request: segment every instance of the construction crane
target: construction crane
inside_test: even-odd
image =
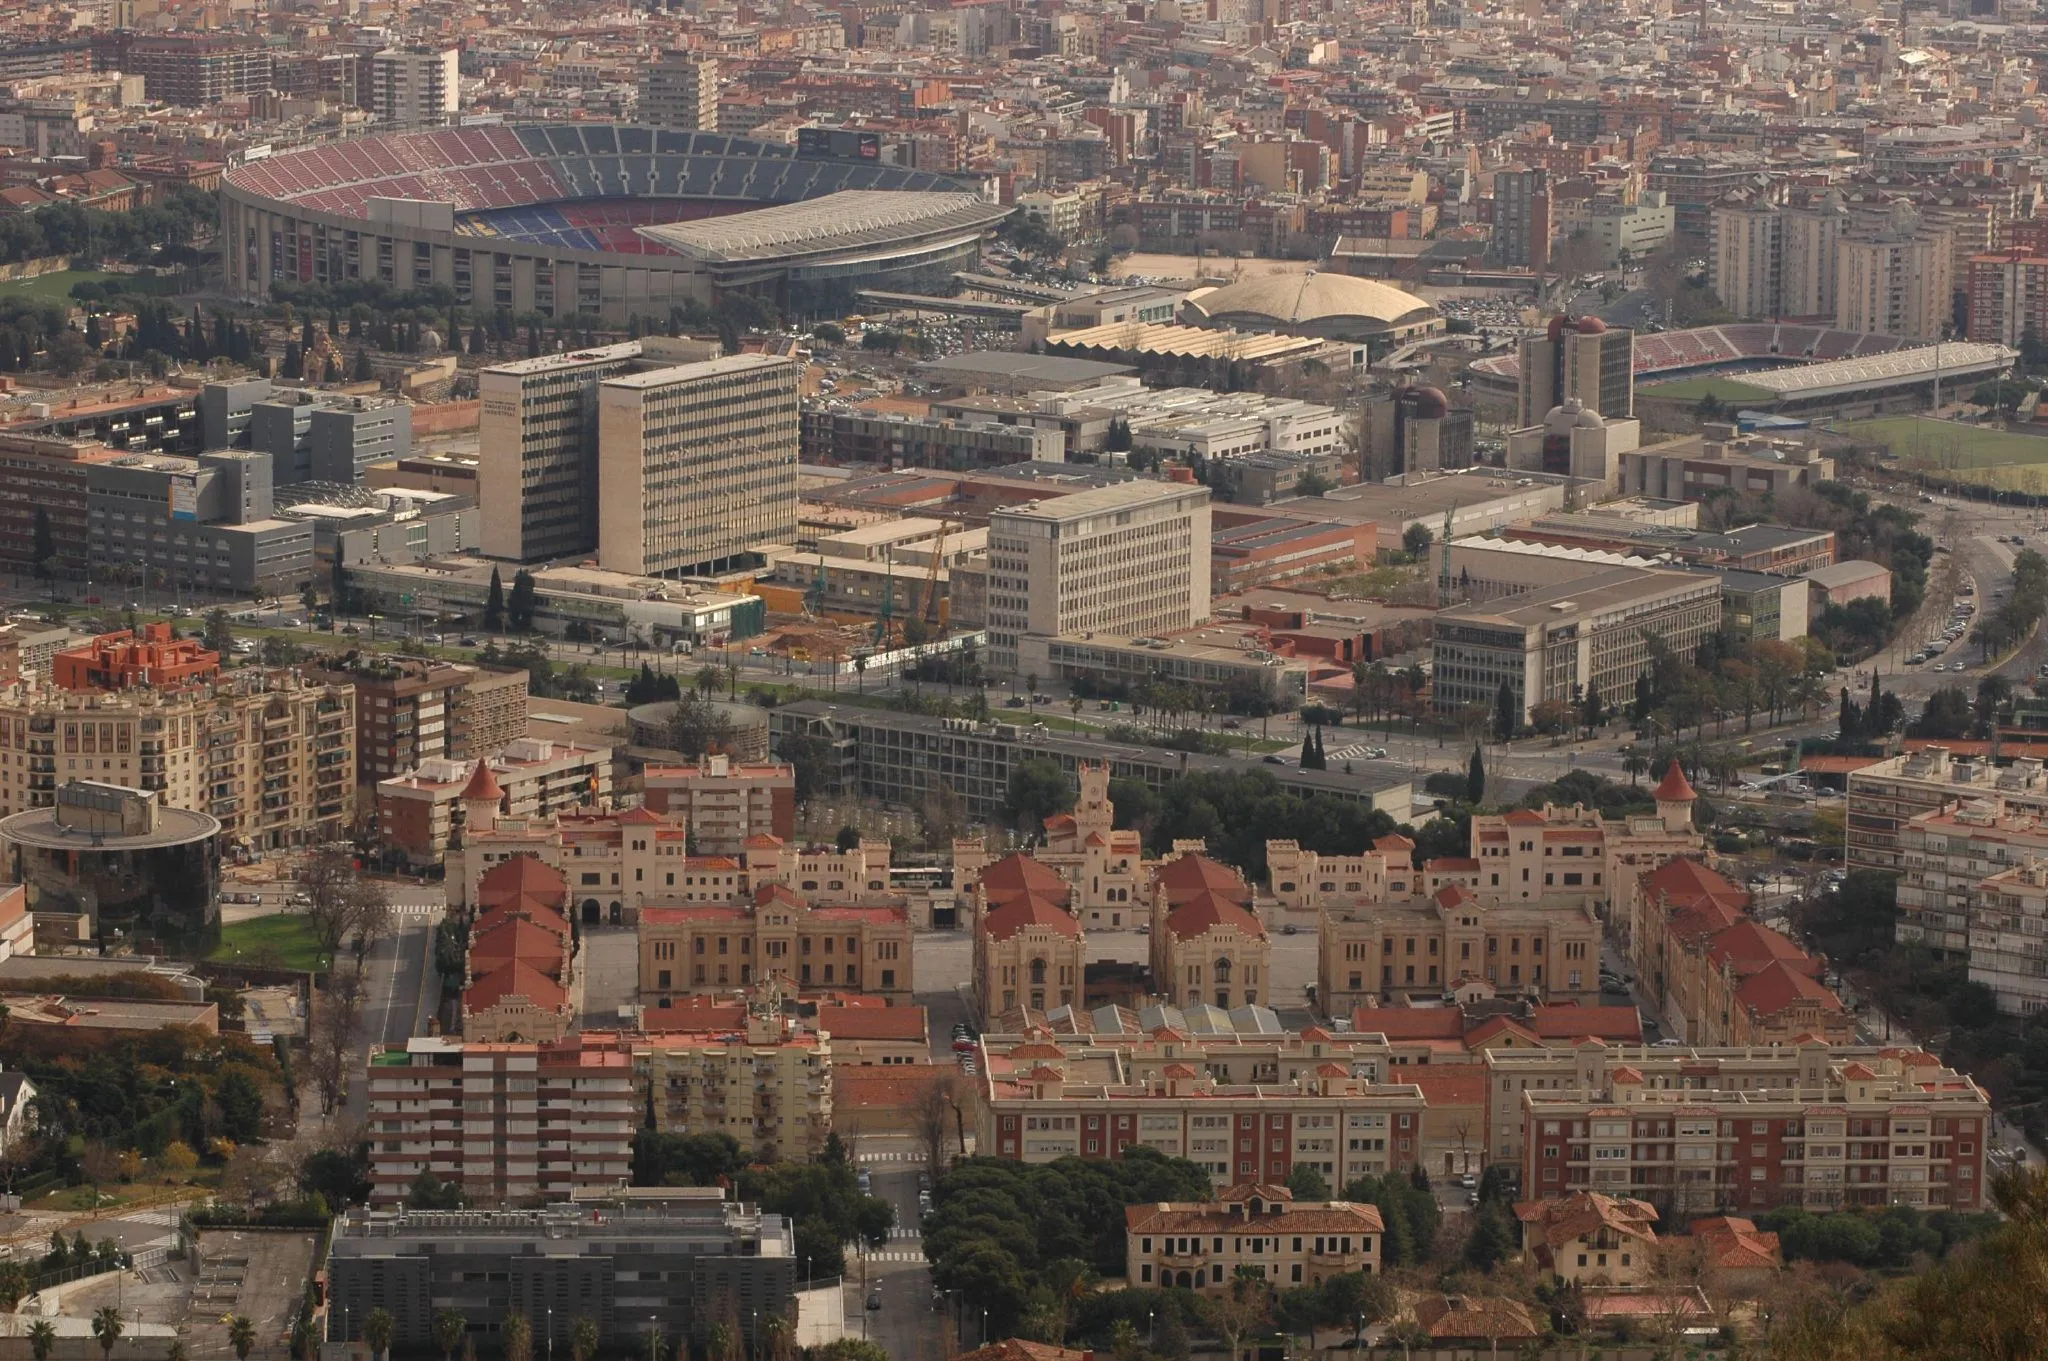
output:
[[[806,592],[804,598],[805,614],[816,619],[824,615],[824,606],[828,588],[824,555],[820,552],[817,571],[813,582]]]
[[[924,590],[924,598],[918,614],[927,625],[929,636],[936,637],[941,633],[945,621],[942,615],[950,612],[941,605],[937,580],[942,561],[949,523],[942,518],[939,523],[939,530],[931,552]]]
[[[892,642],[895,591],[893,573],[893,545],[886,550],[883,596],[873,632],[873,644],[879,648],[887,648]]]

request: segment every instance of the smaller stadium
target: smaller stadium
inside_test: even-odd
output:
[[[399,290],[445,285],[462,305],[555,315],[594,313],[614,324],[737,292],[759,297],[796,317],[842,314],[867,286],[934,292],[978,263],[983,238],[1011,212],[962,179],[883,163],[862,146],[849,156],[718,134],[610,124],[495,124],[413,133],[383,133],[277,153],[236,167],[223,178],[223,251],[227,288],[254,301],[280,285],[379,280]]]
[[[1937,346],[1893,336],[1786,323],[1734,323],[1686,330],[1634,334],[1633,361],[1638,403],[1693,406],[1711,396],[1725,406],[1786,416],[1853,418],[1928,407],[1937,373],[1943,385],[1976,383],[2009,367],[2018,355],[2001,345],[1957,341]],[[1473,390],[1512,399],[1520,373],[1519,358],[1508,354],[1476,360],[1468,369]]]

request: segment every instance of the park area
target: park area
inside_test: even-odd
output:
[[[2048,437],[1919,416],[1894,416],[1851,422],[1838,427],[1839,432],[1883,447],[1906,468],[1950,481],[2048,496]]]
[[[310,919],[301,913],[284,912],[258,917],[222,926],[219,944],[208,955],[218,961],[319,972],[325,970],[331,962],[320,950]]]

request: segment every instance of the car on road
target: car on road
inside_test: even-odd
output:
[[[867,1193],[871,1190],[872,1176],[868,1169],[863,1168],[857,1172],[857,1182],[859,1190],[863,1193]]]
[[[1477,1186],[1477,1180],[1474,1174],[1467,1172],[1460,1176],[1459,1181],[1459,1186],[1469,1190]]]
[[[1283,935],[1292,936],[1298,934],[1299,928],[1295,925],[1290,923],[1283,926],[1282,931]]]
[[[878,1288],[868,1294],[865,1307],[869,1312],[879,1311],[883,1308],[881,1293]]]
[[[1264,764],[1279,766],[1283,766],[1287,764],[1286,759],[1276,754],[1267,754],[1262,759]]]

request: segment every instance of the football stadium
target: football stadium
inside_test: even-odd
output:
[[[1938,346],[1892,336],[1838,329],[1816,324],[1730,323],[1686,330],[1635,334],[1633,363],[1639,400],[1696,403],[1711,393],[1727,406],[1799,417],[1857,417],[1927,408],[1937,373],[1945,391],[1979,381],[2009,367],[2017,355],[2000,345],[1956,341]],[[1520,372],[1518,357],[1508,354],[1476,360],[1468,368],[1473,389],[1512,398]]]
[[[817,317],[850,311],[860,288],[950,292],[950,274],[976,265],[983,237],[1010,212],[959,179],[879,163],[875,141],[858,143],[852,154],[803,154],[790,146],[711,133],[581,123],[485,126],[368,136],[276,153],[227,172],[223,198],[223,255],[229,289],[251,300],[267,298],[275,284],[381,280],[399,290],[445,284],[462,305],[555,315],[595,313],[616,324],[636,314],[653,319],[690,300],[709,305],[727,291],[763,297],[790,316]]]

